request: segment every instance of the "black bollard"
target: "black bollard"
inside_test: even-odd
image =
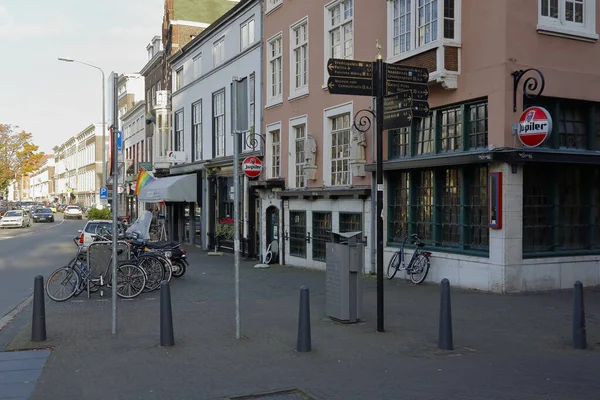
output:
[[[304,285],[300,288],[300,296],[299,319],[298,329],[297,348],[297,352],[310,352],[312,348],[311,345],[311,337],[310,314],[310,309],[309,290],[308,286]]]
[[[586,332],[586,327],[584,303],[583,290],[583,286],[580,281],[576,281],[574,288],[573,333],[573,345],[574,349],[587,349]]]
[[[174,345],[174,337],[172,313],[170,290],[169,282],[165,280],[161,282],[160,295],[161,295],[160,306],[160,345],[163,347],[169,347]]]
[[[45,311],[44,282],[43,276],[39,275],[35,277],[34,284],[33,314],[32,321],[32,327],[31,338],[32,342],[44,342],[47,338],[46,330]]]
[[[438,348],[442,350],[453,350],[452,316],[451,313],[450,284],[448,279],[444,278],[441,282],[441,295],[440,306],[439,327]]]

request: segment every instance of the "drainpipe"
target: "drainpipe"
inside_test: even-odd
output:
[[[377,212],[376,196],[377,192],[375,172],[372,172],[371,183],[371,194],[370,199],[371,213],[370,242],[369,250],[370,248],[370,274],[376,274],[376,234]],[[376,133],[375,124],[371,124],[371,138],[372,160],[375,161],[376,155],[375,137]],[[372,110],[376,110],[375,103],[375,98],[372,99]]]

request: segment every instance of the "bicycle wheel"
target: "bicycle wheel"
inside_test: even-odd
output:
[[[137,265],[141,267],[145,271],[147,279],[144,291],[147,292],[153,291],[157,289],[164,278],[165,274],[165,270],[163,266],[162,262],[159,258],[152,255],[144,255],[138,258]]]
[[[128,299],[136,297],[143,292],[146,284],[146,275],[143,269],[136,265],[131,263],[123,263],[118,266],[117,273],[117,294],[119,297]]]
[[[49,298],[57,302],[63,302],[73,297],[79,288],[80,282],[80,277],[76,270],[70,267],[63,267],[56,270],[51,274],[46,283],[46,292]]]
[[[389,263],[388,262],[387,274],[387,278],[389,279],[393,279],[397,272],[400,266],[400,252],[396,252],[392,257]]]
[[[420,284],[426,279],[430,266],[430,261],[426,254],[420,253],[414,260],[413,264],[409,271],[410,280],[415,284]]]
[[[174,268],[170,260],[163,255],[163,254],[156,252],[153,253],[149,253],[153,256],[159,260],[162,264],[164,271],[165,275],[164,273],[163,279],[169,282],[170,282],[173,276],[173,270]]]

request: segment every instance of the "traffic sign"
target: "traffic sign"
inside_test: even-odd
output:
[[[408,90],[412,91],[412,98],[415,100],[427,100],[429,95],[429,90],[427,84],[392,81],[387,80],[386,85],[386,95],[392,94]]]
[[[327,83],[327,88],[331,94],[357,95],[362,96],[373,96],[373,78],[355,78],[333,77],[329,77]]]
[[[330,58],[327,63],[327,69],[330,77],[343,77],[366,78],[373,78],[373,62],[341,59]]]
[[[122,141],[123,136],[122,131],[118,131],[117,140],[117,148],[118,152],[122,152],[122,148],[123,140]]]
[[[385,72],[385,76],[387,81],[392,81],[427,84],[429,80],[429,74],[427,68],[420,67],[406,66],[394,64],[384,64]]]
[[[533,106],[526,109],[522,114],[519,120],[518,135],[519,139],[524,146],[529,147],[537,147],[541,145],[551,133],[552,129],[552,119],[550,113],[545,108]]]
[[[412,108],[413,102],[410,91],[406,91],[384,97],[383,108],[383,128],[384,130],[400,128],[410,126],[412,122],[413,116]]]
[[[108,200],[108,188],[106,187],[101,187],[100,190],[100,200]]]
[[[242,164],[242,171],[250,178],[254,178],[258,177],[261,173],[263,168],[262,162],[259,158],[252,156],[245,158]]]

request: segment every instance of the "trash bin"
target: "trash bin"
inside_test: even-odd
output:
[[[355,323],[360,320],[362,312],[362,273],[364,265],[364,247],[362,241],[362,231],[343,233],[331,233],[332,241],[327,244],[326,255],[326,312],[331,319],[345,323]]]

